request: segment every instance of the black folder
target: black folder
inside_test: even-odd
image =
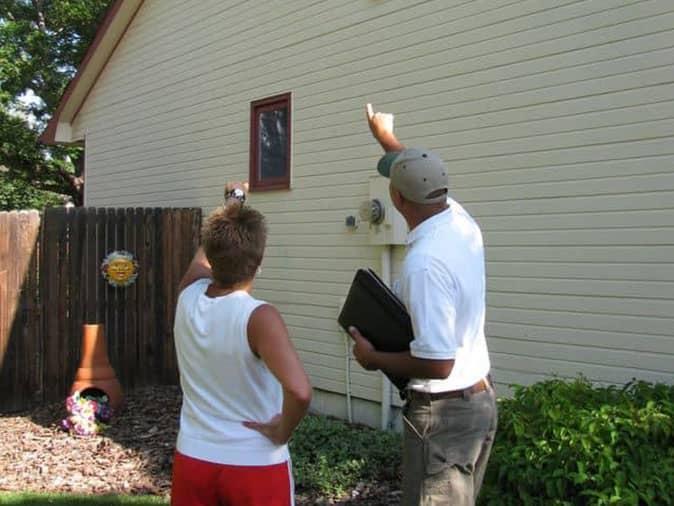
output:
[[[356,273],[337,321],[347,332],[350,325],[358,328],[362,335],[370,341],[377,350],[389,352],[399,352],[409,350],[409,344],[413,339],[413,332],[410,317],[404,305],[381,279],[370,269],[358,269]],[[387,375],[390,381],[402,392],[407,384],[409,379]]]

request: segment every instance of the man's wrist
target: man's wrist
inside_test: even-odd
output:
[[[384,362],[382,353],[376,350],[370,351],[369,362],[370,368],[374,370],[379,370],[383,368]]]

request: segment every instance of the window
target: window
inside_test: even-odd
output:
[[[251,103],[251,115],[250,160],[249,181],[251,190],[265,190],[288,189],[290,185],[291,107],[291,94],[285,94],[259,100]]]

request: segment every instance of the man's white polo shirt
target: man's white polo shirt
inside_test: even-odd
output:
[[[475,221],[455,200],[448,199],[450,208],[422,222],[407,235],[408,251],[402,266],[401,276],[396,290],[410,313],[415,338],[410,347],[412,356],[427,359],[454,359],[454,367],[446,379],[411,379],[409,388],[426,392],[441,392],[466,388],[476,383],[487,375],[490,369],[490,364],[484,331],[485,317],[485,267],[483,243],[481,232]]]

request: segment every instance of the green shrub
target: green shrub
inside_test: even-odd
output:
[[[32,185],[20,179],[12,178],[5,173],[0,172],[0,211],[4,211],[34,209],[40,210],[46,207],[64,205],[64,199],[57,194],[37,189]]]
[[[584,378],[572,381],[549,380],[526,387],[514,387],[514,398],[499,401],[499,427],[490,460],[480,502],[489,505],[599,505],[617,504],[674,505],[674,386],[633,381],[621,389],[614,387],[594,387]]]
[[[385,432],[361,426],[350,425],[342,421],[320,416],[308,416],[302,422],[293,436],[290,446],[295,481],[298,492],[330,497],[341,496],[360,482],[397,480],[399,476],[401,445],[400,435],[392,432]]]

